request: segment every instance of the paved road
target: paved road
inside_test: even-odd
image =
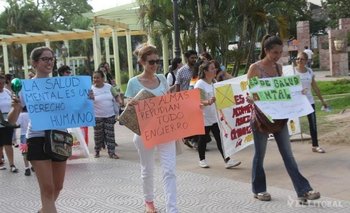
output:
[[[283,166],[275,142],[270,141],[265,163],[269,191],[273,197],[272,202],[260,202],[252,198],[250,179],[251,161],[253,150],[250,146],[233,157],[242,161],[242,165],[235,169],[225,170],[223,162],[213,142],[209,143],[207,158],[211,168],[207,169],[199,168],[197,151],[186,148],[183,154],[178,156],[177,163],[178,197],[178,204],[180,212],[192,213],[271,212],[313,212],[324,213],[335,212],[346,213],[350,212],[350,184],[349,147],[333,146],[324,146],[328,152],[324,154],[315,154],[311,152],[311,145],[306,142],[293,143],[293,148],[301,170],[315,188],[321,192],[323,196],[320,202],[315,202],[308,206],[299,206],[295,200],[296,196],[289,178]],[[102,152],[102,157],[98,159],[93,158],[73,160],[69,161],[64,189],[58,201],[59,212],[69,213],[90,212],[123,212],[130,213],[143,212],[143,204],[137,153],[131,141],[132,133],[124,127],[117,125],[116,129],[118,148],[119,160],[112,160],[107,157],[107,152]],[[16,149],[16,161],[21,173],[11,174],[8,170],[0,171],[0,213],[36,212],[40,207],[38,187],[34,175],[30,177],[25,177],[23,166],[18,150]],[[157,167],[156,184],[156,203],[161,212],[165,212],[163,191],[161,186],[160,169]],[[93,145],[91,142],[88,146],[92,152]],[[93,137],[90,130],[90,142]]]

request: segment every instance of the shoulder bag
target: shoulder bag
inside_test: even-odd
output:
[[[67,160],[72,154],[73,136],[67,132],[56,130],[46,130],[45,133],[46,141],[44,144],[44,152],[51,157],[55,159],[62,160]]]

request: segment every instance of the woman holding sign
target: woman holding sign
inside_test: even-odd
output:
[[[154,198],[154,154],[156,147],[160,155],[161,164],[163,171],[163,180],[166,202],[166,213],[174,213],[178,212],[176,201],[176,178],[175,174],[176,160],[176,156],[175,141],[170,141],[167,143],[160,144],[150,149],[146,148],[140,136],[135,134],[133,140],[138,151],[141,165],[141,175],[144,195],[146,212],[151,213],[157,212],[153,202]],[[134,105],[138,102],[134,100],[132,98],[136,96],[139,91],[143,89],[147,90],[153,93],[154,95],[159,96],[166,94],[169,88],[165,76],[160,74],[156,74],[160,61],[156,47],[146,44],[144,44],[135,50],[134,54],[138,57],[138,62],[142,65],[144,70],[141,74],[130,79],[128,83],[125,96],[132,99],[127,104]]]
[[[307,179],[300,174],[300,173],[292,152],[287,125],[279,120],[274,120],[273,126],[275,130],[273,134],[287,170],[297,194],[300,202],[304,202],[308,200],[314,200],[320,198],[320,192],[313,191]],[[254,110],[253,108],[251,125],[254,138],[255,154],[253,159],[252,174],[252,188],[254,195],[254,197],[262,201],[271,201],[271,195],[266,190],[266,179],[263,165],[267,144],[268,135],[271,133],[272,129],[268,131],[263,131],[259,128],[257,116],[259,110],[254,104]],[[283,43],[279,37],[267,35],[263,38],[262,45],[262,51],[260,56],[261,60],[251,65],[248,71],[247,78],[249,80],[255,77],[260,78],[268,78],[281,76],[282,68],[277,62],[281,57],[283,50]],[[248,96],[247,101],[253,105],[254,100]],[[275,128],[277,124],[283,124],[278,127],[280,128]]]
[[[199,79],[195,84],[194,88],[199,88],[201,92],[201,103],[204,107],[203,112],[205,123],[205,135],[200,135],[198,147],[199,160],[199,166],[203,168],[209,168],[205,158],[205,154],[207,142],[210,137],[209,133],[212,132],[217,143],[217,147],[225,161],[225,168],[229,169],[237,166],[241,164],[241,162],[230,159],[230,157],[225,158],[223,152],[221,143],[220,130],[218,124],[218,120],[216,111],[215,102],[213,82],[215,78],[217,70],[215,66],[215,61],[212,60],[202,63],[199,68]]]
[[[55,213],[57,212],[55,204],[61,190],[62,190],[65,176],[66,164],[66,160],[55,159],[44,153],[44,143],[46,143],[45,135],[45,131],[34,131],[32,128],[31,121],[29,121],[26,138],[28,146],[27,159],[32,165],[35,170],[37,178],[39,184],[42,206],[40,213]],[[55,59],[53,51],[48,47],[37,47],[32,51],[30,56],[33,69],[37,72],[33,79],[38,78],[49,78],[54,66]],[[14,97],[12,103],[12,108],[8,118],[9,123],[15,124],[23,107],[21,106],[26,104],[17,97]]]
[[[305,94],[314,110],[314,112],[313,112],[308,115],[307,115],[312,142],[312,151],[318,153],[325,153],[325,150],[320,147],[319,148],[317,133],[316,113],[315,110],[315,102],[311,92],[312,88],[320,100],[324,108],[326,109],[328,108],[327,104],[322,97],[320,90],[315,80],[315,76],[311,68],[307,67],[306,66],[308,62],[308,55],[304,52],[300,52],[297,56],[296,61],[296,65],[297,65],[294,70],[294,74],[299,75],[302,83],[303,89],[303,94]]]

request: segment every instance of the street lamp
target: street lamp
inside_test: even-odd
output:
[[[178,17],[178,3],[177,5],[178,0],[173,0],[173,13],[174,31],[174,38],[175,48],[174,53],[175,51],[175,57],[180,58],[180,51],[179,40],[180,34],[179,34]]]

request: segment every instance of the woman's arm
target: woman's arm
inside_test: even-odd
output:
[[[8,119],[8,123],[15,126],[20,113],[22,110],[22,105],[20,99],[16,96],[15,95],[12,99],[12,106],[7,118]]]
[[[320,100],[322,104],[325,108],[327,108],[327,104],[324,100],[322,96],[319,88],[315,80],[315,77],[313,76],[311,84],[312,88]]]
[[[258,71],[257,66],[256,64],[252,64],[251,66],[250,64],[250,67],[247,73],[247,79],[248,81],[253,78],[255,77],[259,77],[259,69]],[[250,104],[254,104],[254,100],[252,96],[248,95],[247,98],[247,102]]]

